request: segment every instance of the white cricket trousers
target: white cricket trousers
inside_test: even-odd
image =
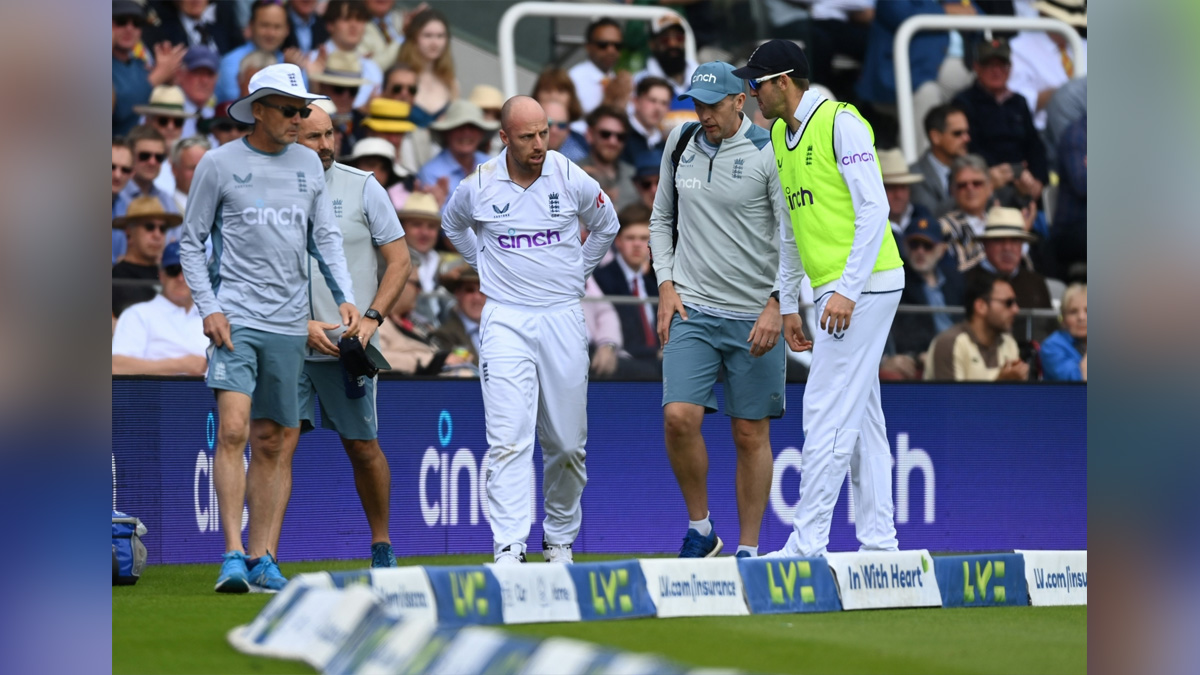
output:
[[[894,524],[892,488],[892,462],[880,397],[879,368],[882,354],[900,299],[901,291],[885,293],[863,293],[853,309],[850,326],[844,333],[832,335],[815,325],[812,363],[803,398],[803,425],[805,436],[801,464],[800,502],[794,514],[793,530],[783,551],[789,556],[808,557],[823,556],[827,550],[834,507],[849,468],[855,512],[856,534],[862,551],[893,551],[899,549]],[[815,315],[819,320],[832,293],[825,294],[816,301]]]
[[[585,464],[587,384],[589,365],[585,320],[580,304],[544,308],[503,305],[489,300],[482,311],[480,326],[480,371],[489,453],[487,490],[495,553],[515,543],[523,550],[531,528],[530,500],[535,426],[543,451],[544,538],[550,544],[573,544],[582,521],[580,500],[587,479]]]

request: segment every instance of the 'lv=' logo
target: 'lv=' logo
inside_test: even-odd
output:
[[[476,597],[476,591],[482,591],[486,585],[486,578],[483,572],[478,571],[463,573],[450,573],[450,579],[455,611],[458,616],[465,617],[473,611],[481,616],[487,615],[489,608],[488,600],[484,597]]]
[[[783,605],[785,601],[790,602],[794,600],[797,579],[811,580],[811,564],[807,561],[776,563],[768,563],[767,570],[769,591],[772,604]],[[805,603],[815,603],[815,595],[813,585],[800,585],[800,600]],[[776,567],[782,585],[776,582]]]
[[[617,569],[608,574],[593,572],[589,573],[591,593],[593,606],[597,614],[605,615],[611,612],[629,613],[633,610],[632,599],[628,593],[618,595],[618,591],[628,585],[628,571],[624,569]]]
[[[1005,578],[1005,562],[1001,560],[993,562],[989,561],[983,566],[977,561],[975,565],[975,580],[973,585],[970,565],[967,561],[963,561],[963,569],[964,587],[963,594],[965,603],[972,603],[976,601],[976,587],[979,592],[979,601],[986,601],[988,586],[994,575],[997,580]],[[993,601],[997,603],[1006,603],[1006,588],[1002,585],[995,585],[993,589]]]

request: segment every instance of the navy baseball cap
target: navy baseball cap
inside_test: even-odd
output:
[[[788,71],[790,77],[809,79],[809,66],[803,50],[793,41],[782,39],[774,39],[760,45],[750,56],[746,66],[733,71],[736,77],[746,80],[751,80]]]
[[[216,73],[219,68],[220,58],[216,52],[204,46],[193,46],[188,49],[183,59],[183,64],[185,69],[190,71],[199,68],[207,68]]]
[[[651,149],[641,153],[636,157],[635,170],[635,178],[660,175],[661,162],[663,154],[662,150]]]
[[[127,16],[134,16],[144,20],[145,16],[145,10],[141,4],[132,0],[113,0],[112,7],[112,17],[115,18]]]
[[[174,265],[180,265],[180,244],[177,242],[172,242],[165,247],[160,265],[164,268]]]
[[[934,243],[944,243],[946,240],[946,236],[939,222],[931,220],[927,218],[913,219],[904,231],[904,238],[922,238]]]
[[[677,96],[677,100],[682,100],[688,97],[706,104],[714,105],[727,96],[744,92],[744,83],[734,75],[734,67],[727,63],[719,61],[712,61],[699,66],[693,73],[689,90]]]

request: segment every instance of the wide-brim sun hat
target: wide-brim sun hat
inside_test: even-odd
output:
[[[148,103],[136,105],[132,108],[135,113],[149,117],[193,118],[198,116],[198,113],[186,112],[184,104],[186,98],[181,87],[169,85],[158,85],[152,90]]]
[[[888,149],[877,152],[883,183],[887,185],[910,185],[922,182],[924,177],[918,174],[910,173],[901,150],[897,149]]]
[[[125,215],[112,220],[112,229],[123,229],[128,226],[140,223],[145,221],[160,220],[170,227],[176,226],[182,223],[183,217],[178,214],[167,213],[158,197],[142,196],[132,200],[127,208]]]
[[[327,99],[329,97],[308,92],[305,88],[303,76],[299,67],[293,64],[284,63],[270,65],[257,72],[250,80],[248,95],[234,102],[229,109],[229,117],[245,124],[256,124],[252,112],[252,104],[262,98],[272,95],[280,95],[304,100],[306,105],[316,100]]]
[[[458,99],[449,104],[448,108],[441,118],[432,123],[429,127],[432,131],[445,132],[463,126],[474,126],[486,132],[496,131],[500,126],[499,121],[491,121],[484,118],[482,110],[479,106],[464,99]]]
[[[1036,237],[1026,230],[1024,217],[1019,209],[1008,207],[1001,207],[997,206],[989,210],[986,215],[985,228],[984,232],[976,237],[981,240],[998,239],[1016,239],[1029,242],[1035,241]]]
[[[418,127],[410,120],[411,108],[410,103],[377,97],[368,104],[367,116],[360,123],[365,127],[379,133],[408,133],[413,131]]]
[[[322,72],[310,75],[309,79],[313,82],[335,86],[350,87],[359,87],[370,82],[363,77],[362,67],[357,54],[343,51],[335,51],[327,57],[325,68]]]

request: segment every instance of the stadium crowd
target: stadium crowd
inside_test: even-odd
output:
[[[229,105],[246,94],[251,76],[271,63],[298,65],[334,122],[337,161],[371,173],[386,190],[403,226],[413,265],[408,284],[379,329],[383,353],[396,372],[425,376],[475,377],[483,297],[477,273],[458,256],[441,230],[441,211],[461,180],[503,149],[497,133],[504,96],[487,83],[463,92],[452,55],[452,1],[405,6],[392,0],[149,0],[112,1],[112,374],[202,374],[205,368],[202,320],[182,279],[178,242],[195,168],[206,151],[246,136],[250,127],[229,117]],[[769,35],[802,42],[812,64],[815,85],[836,99],[855,102],[876,131],[877,160],[887,193],[891,227],[905,264],[905,290],[880,371],[885,379],[988,380],[1087,380],[1086,265],[1087,142],[1086,77],[1075,77],[1076,62],[1064,39],[1052,33],[920,32],[911,43],[912,83],[921,155],[910,167],[898,149],[892,39],[901,22],[917,14],[1010,14],[1060,18],[1086,37],[1085,0],[811,0],[754,0],[767,10]],[[700,55],[741,65],[756,44],[732,45],[719,34],[719,2],[662,2],[681,11],[648,23],[596,17],[579,37],[584,47],[541,70],[531,91],[548,116],[551,146],[596,178],[619,211],[620,230],[612,250],[587,284],[586,316],[594,378],[659,379],[663,372],[654,305],[625,300],[658,296],[649,245],[650,219],[669,130],[695,116],[689,101],[677,101],[698,64],[685,56],[682,15],[694,30]],[[789,380],[803,380],[811,354],[789,354]],[[1057,309],[1060,319],[1018,316],[1023,309]],[[733,2],[731,11],[748,11],[749,2]],[[771,121],[756,113],[755,122],[768,129]]]

